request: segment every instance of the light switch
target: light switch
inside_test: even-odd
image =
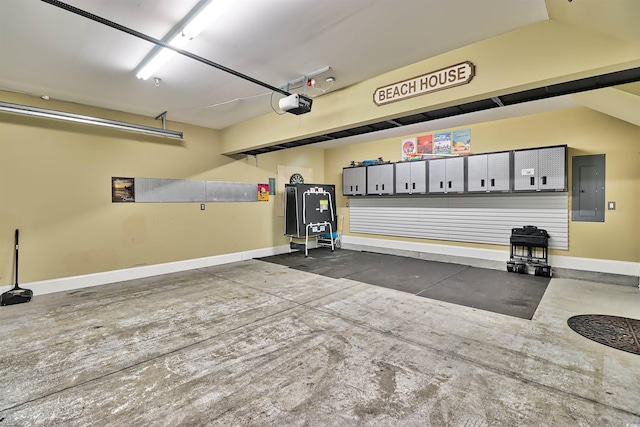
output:
[[[614,201],[609,201],[608,204],[608,210],[615,210],[615,208],[616,202]]]

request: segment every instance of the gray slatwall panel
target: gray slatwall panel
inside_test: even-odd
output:
[[[135,192],[135,202],[198,202],[203,200],[205,195],[205,181],[171,179],[149,178],[134,178]]]
[[[246,183],[191,180],[151,178],[134,178],[135,202],[162,202],[166,203],[177,202],[257,202],[257,184]]]
[[[206,202],[257,202],[258,193],[257,192],[257,184],[232,182],[206,181]]]
[[[351,198],[350,203],[350,232],[454,241],[508,245],[512,228],[527,225],[535,225],[548,231],[550,235],[549,247],[568,250],[568,193],[543,193],[545,194],[464,196],[458,197],[387,198]]]

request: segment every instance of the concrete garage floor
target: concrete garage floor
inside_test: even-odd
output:
[[[0,308],[0,427],[40,425],[55,426],[204,426],[354,426],[634,426],[640,423],[640,357],[592,342],[570,330],[565,321],[573,314],[596,313],[638,317],[640,294],[637,288],[552,278],[532,320],[456,305],[343,278],[336,279],[257,260],[55,294],[37,296],[30,303]]]

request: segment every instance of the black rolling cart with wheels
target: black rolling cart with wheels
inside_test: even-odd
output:
[[[510,259],[507,263],[507,271],[526,274],[528,266],[534,267],[535,276],[551,277],[551,267],[548,262],[548,245],[549,235],[546,230],[537,228],[536,226],[525,226],[521,228],[513,228],[510,238],[511,247],[510,250]]]

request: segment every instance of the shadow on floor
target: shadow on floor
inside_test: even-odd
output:
[[[258,260],[284,265],[297,270],[313,273],[333,278],[343,278],[406,292],[419,296],[521,318],[531,320],[549,283],[550,278],[495,270],[472,267],[464,265],[424,260],[399,256],[341,249],[331,252],[330,248],[318,248],[310,251],[307,257],[301,252],[265,257]]]

